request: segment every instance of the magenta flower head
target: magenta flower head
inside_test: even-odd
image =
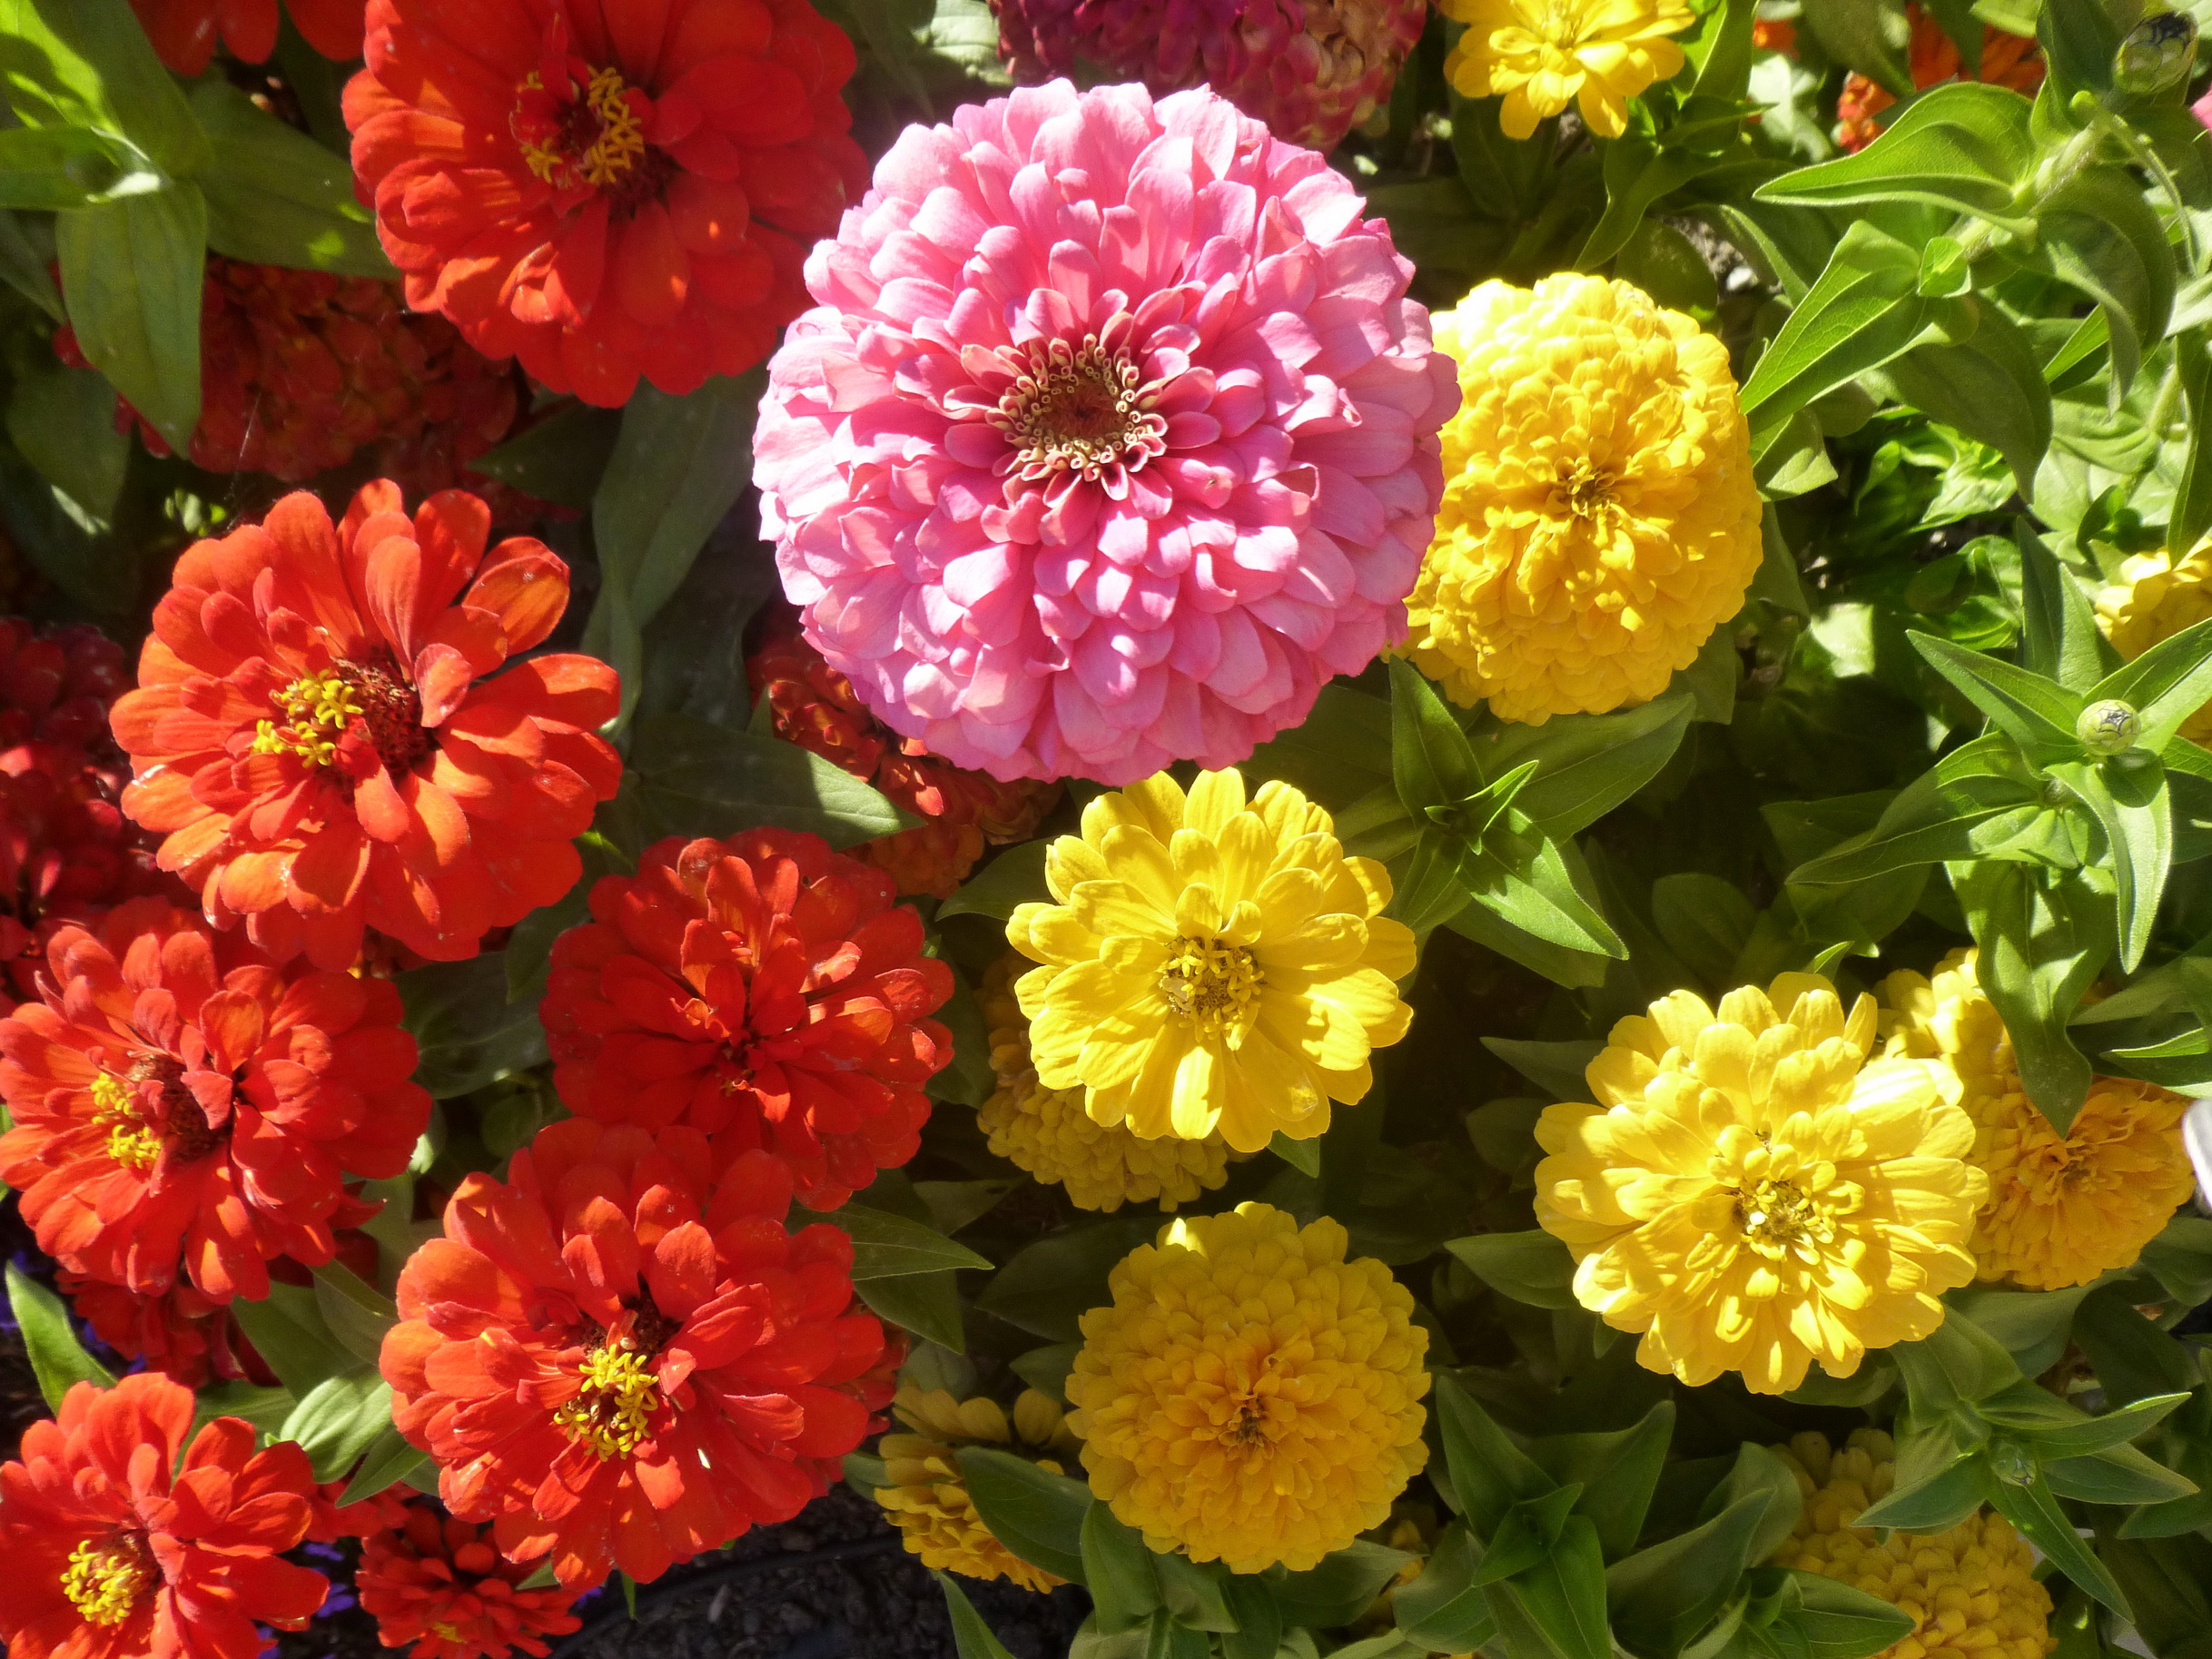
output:
[[[1458,403],[1452,361],[1431,349],[1428,313],[1405,296],[1413,269],[1318,153],[1280,142],[1205,89],[1154,100],[1134,84],[1078,92],[1059,82],[957,111],[950,126],[908,128],[878,165],[873,189],[805,266],[815,299],[774,359],[755,440],[755,475],[786,594],[803,607],[806,636],[884,722],[953,764],[1008,778],[1076,775],[1120,785],[1187,758],[1218,770],[1305,716],[1328,677],[1358,670],[1406,630],[1406,607],[1442,493],[1437,430]]]
[[[1328,152],[1384,104],[1427,19],[1427,0],[992,0],[1001,30],[1000,54],[1024,84],[1079,70],[1143,82],[1156,95],[1206,84],[1282,138]]]

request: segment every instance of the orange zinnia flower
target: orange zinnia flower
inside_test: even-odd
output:
[[[800,272],[807,245],[833,231],[868,175],[840,91],[856,65],[852,43],[801,0],[570,0],[561,5],[455,7],[449,0],[369,0],[367,67],[345,90],[358,188],[377,211],[379,232],[417,309],[443,311],[487,356],[514,355],[545,385],[608,407],[627,400],[640,373],[663,390],[688,392],[712,373],[736,374],[765,358],[780,328],[808,304]]]
[[[264,63],[275,49],[279,28],[278,0],[131,0],[163,64],[180,74],[197,77],[210,64],[218,40],[231,55],[250,63]],[[287,8],[301,35],[322,56],[344,63],[361,55],[364,12],[361,0],[287,0]]]
[[[159,860],[200,892],[208,918],[224,927],[243,917],[253,942],[280,960],[303,949],[320,967],[347,969],[359,958],[366,926],[435,961],[473,956],[482,936],[564,896],[581,873],[572,841],[619,785],[620,758],[593,730],[617,710],[617,674],[594,657],[562,654],[509,663],[549,635],[568,605],[568,568],[538,540],[514,537],[485,552],[489,514],[479,498],[455,490],[432,496],[408,519],[397,486],[384,480],[362,488],[336,528],[314,496],[300,491],[275,503],[263,521],[185,550],[142,653],[138,687],[115,704],[114,729],[138,772],[122,804],[143,825],[167,834]]]
[[[440,1497],[457,1516],[492,1522],[499,1547],[513,1561],[550,1557],[560,1584],[572,1590],[600,1581],[615,1565],[641,1582],[760,1523],[787,1519],[825,1489],[889,1393],[877,1366],[885,1342],[881,1326],[853,1302],[850,1237],[825,1223],[786,1233],[792,1178],[773,1156],[716,1144],[687,1127],[661,1132],[573,1118],[548,1127],[510,1161],[510,1185],[477,1172],[464,1177],[444,1215],[445,1237],[426,1242],[402,1270],[397,1291],[401,1321],[385,1336],[380,1369],[394,1391],[394,1423],[439,1464]]]
[[[175,1284],[163,1294],[149,1296],[64,1269],[58,1276],[59,1288],[71,1298],[75,1312],[89,1323],[99,1339],[125,1358],[143,1359],[148,1371],[158,1372],[191,1389],[212,1380],[246,1381],[267,1387],[279,1381],[247,1339],[227,1304],[218,1303],[185,1281]]]
[[[27,745],[42,763],[57,758],[75,766],[88,759],[113,759],[114,753],[106,721],[109,706],[130,684],[129,662],[122,647],[89,624],[39,630],[21,617],[0,618],[0,750],[14,750]]]
[[[361,1608],[378,1620],[380,1640],[385,1647],[410,1646],[410,1659],[503,1659],[514,1651],[542,1657],[549,1651],[544,1638],[576,1631],[581,1622],[568,1610],[577,1594],[568,1589],[519,1589],[531,1569],[503,1560],[477,1526],[419,1505],[407,1506],[399,1522],[365,1538],[356,1582]]]
[[[2031,95],[2042,84],[2045,69],[2037,41],[1984,25],[1979,80]],[[1897,102],[1893,94],[1860,73],[1849,74],[1838,99],[1835,140],[1843,151],[1854,153],[1879,138],[1884,125],[1874,117]],[[1940,23],[1916,4],[1907,4],[1911,22],[1910,68],[1915,87],[1924,90],[1960,75],[1963,66],[1958,46]]]
[[[400,1174],[429,1118],[430,1096],[411,1081],[417,1044],[400,1025],[401,1000],[390,982],[267,963],[234,935],[218,941],[190,913],[143,902],[110,924],[114,948],[78,928],[64,929],[50,943],[44,997],[0,1022],[0,1089],[16,1126],[0,1140],[0,1179],[22,1190],[23,1215],[44,1249],[67,1269],[151,1296],[168,1292],[183,1273],[213,1302],[268,1296],[270,1259],[287,1255],[311,1266],[332,1259],[335,1229],[370,1215],[343,1191],[347,1177],[386,1179]]]
[[[930,753],[917,738],[903,738],[875,719],[840,673],[798,633],[795,621],[775,630],[746,665],[754,695],[769,700],[777,735],[871,783],[896,805],[929,821],[915,827],[878,837],[848,849],[852,855],[890,874],[901,893],[949,897],[967,876],[988,845],[1026,841],[1062,795],[1062,785],[1028,779],[1002,780],[957,766]]]
[[[830,1210],[915,1153],[930,1106],[922,1088],[952,1057],[951,1033],[932,1018],[953,989],[949,969],[923,953],[925,931],[916,912],[893,904],[893,883],[882,872],[832,852],[818,836],[764,828],[720,841],[667,839],[646,851],[636,877],[603,877],[590,894],[592,920],[557,939],[542,1008],[559,1095],[574,1112],[604,1121],[687,1126],[773,1152],[789,1166],[804,1203]]]
[[[300,1543],[308,1527],[312,1479],[307,1457],[295,1442],[256,1452],[256,1430],[238,1417],[218,1417],[190,1439],[194,1407],[192,1392],[157,1374],[125,1377],[109,1391],[81,1381],[69,1388],[57,1419],[35,1422],[23,1433],[20,1461],[0,1466],[0,1637],[14,1659],[256,1659],[265,1643],[254,1622],[301,1629],[321,1604],[330,1585],[321,1574],[275,1558]]]

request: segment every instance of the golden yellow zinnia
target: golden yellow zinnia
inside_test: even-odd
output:
[[[2212,536],[2206,537],[2190,548],[2177,564],[2163,551],[2132,556],[2122,564],[2120,584],[2102,589],[2096,602],[2100,625],[2123,658],[2131,662],[2153,646],[2195,624],[2212,617]],[[2212,703],[2207,703],[2187,719],[2179,729],[2184,737],[2212,747]]]
[[[1011,989],[1013,975],[1027,964],[1012,953],[988,971],[978,999],[989,1033],[991,1062],[997,1088],[977,1111],[992,1153],[1008,1160],[1042,1183],[1060,1185],[1079,1209],[1111,1213],[1126,1203],[1153,1203],[1169,1211],[1225,1184],[1232,1152],[1218,1133],[1201,1140],[1140,1139],[1124,1125],[1110,1128],[1092,1121],[1085,1110],[1082,1089],[1050,1090],[1039,1080],[1031,1056],[1028,1024]]]
[[[1821,1574],[1891,1603],[1916,1621],[1916,1629],[1874,1659],[1919,1659],[1940,1652],[1987,1659],[2042,1659],[2058,1645],[2049,1628],[2053,1604],[2046,1587],[2033,1576],[2034,1556],[2007,1520],[1986,1510],[1940,1534],[1879,1533],[1851,1525],[1857,1516],[1892,1489],[1895,1451],[1890,1435],[1859,1428],[1839,1453],[1822,1434],[1801,1434],[1777,1451],[1793,1466],[1805,1504],[1792,1539],[1776,1553],[1772,1564]]]
[[[1668,36],[1690,27],[1696,16],[1684,0],[1438,0],[1440,11],[1468,26],[1446,60],[1446,75],[1466,97],[1504,96],[1498,117],[1503,132],[1510,138],[1528,138],[1539,122],[1578,102],[1583,121],[1597,137],[1618,137],[1626,130],[1626,100],[1682,70],[1685,54]]]
[[[2160,1087],[2136,1080],[2096,1077],[2080,1112],[2062,1135],[2027,1097],[2001,1016],[1976,981],[1976,953],[1968,949],[1947,955],[1932,979],[1904,971],[1883,981],[1881,1029],[1890,1052],[1939,1060],[1956,1074],[1977,1133],[1972,1160],[1989,1177],[1990,1191],[1970,1239],[1981,1279],[2010,1279],[2030,1289],[2049,1289],[2088,1283],[2109,1269],[2131,1266],[2191,1194],[2195,1181],[2180,1128],[2188,1101]]]
[[[1585,1076],[1601,1103],[1553,1104],[1539,1118],[1536,1219],[1576,1256],[1576,1299],[1618,1329],[1644,1332],[1638,1360],[1694,1386],[1737,1370],[1752,1392],[1782,1393],[1800,1386],[1816,1358],[1832,1377],[1852,1375],[1866,1351],[1927,1336],[1944,1318],[1940,1292],[1971,1280],[1975,1264],[1965,1245],[1988,1182],[1968,1161],[1973,1125],[1943,1091],[1957,1086],[1941,1066],[1909,1058],[1866,1060],[1876,1041],[1876,1003],[1861,996],[1847,1016],[1832,984],[1814,974],[1785,974],[1770,988],[1732,990],[1716,1010],[1682,991],[1617,1023]]]
[[[1331,1100],[1355,1103],[1368,1091],[1370,1050],[1399,1041],[1412,1018],[1394,983],[1415,965],[1413,933],[1383,914],[1392,885],[1379,863],[1344,855],[1328,814],[1281,782],[1265,783],[1248,805],[1243,778],[1234,769],[1201,774],[1188,795],[1167,774],[1096,797],[1084,807],[1081,836],[1061,836],[1047,852],[1047,882],[1056,904],[1022,904],[1007,924],[1010,943],[1041,965],[1017,982],[1038,1076],[1048,1089],[1085,1091],[1085,1109],[1095,1121],[1144,1137],[1200,1141],[1217,1132],[1236,1151],[1257,1152],[1277,1133],[1309,1139],[1328,1129]]]
[[[1220,1559],[1239,1575],[1280,1564],[1302,1571],[1383,1521],[1410,1478],[1425,1466],[1426,1331],[1412,1322],[1413,1299],[1379,1260],[1346,1260],[1348,1232],[1326,1217],[1301,1229],[1292,1215],[1249,1202],[1230,1214],[1176,1220],[1112,1270],[1111,1306],[1088,1311],[1068,1391],[1092,1491],[1158,1552],[1180,1550],[1199,1563]]]
[[[892,1484],[877,1489],[874,1496],[904,1536],[905,1548],[933,1570],[948,1570],[983,1580],[1002,1577],[1032,1591],[1048,1591],[1065,1581],[1012,1554],[992,1536],[973,1506],[956,1458],[957,1447],[983,1446],[1021,1452],[1056,1475],[1063,1465],[1042,1453],[1072,1458],[1078,1447],[1060,1407],[1038,1390],[1025,1390],[1016,1400],[1011,1422],[1005,1410],[988,1397],[958,1401],[946,1390],[923,1391],[902,1387],[894,1403],[894,1413],[913,1433],[885,1435],[877,1447]]]
[[[1446,494],[1408,608],[1411,629],[1404,652],[1462,706],[1486,698],[1499,718],[1539,725],[1555,714],[1605,712],[1654,698],[1740,606],[1763,555],[1760,500],[1727,352],[1719,341],[1626,282],[1561,273],[1528,291],[1489,281],[1435,321],[1435,343],[1458,362],[1463,408],[1442,430]]]

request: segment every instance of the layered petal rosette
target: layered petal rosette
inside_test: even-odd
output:
[[[381,1361],[400,1432],[438,1461],[441,1499],[460,1518],[489,1522],[500,1551],[517,1562],[548,1560],[566,1589],[596,1584],[616,1566],[641,1582],[762,1522],[786,1520],[826,1488],[889,1397],[882,1327],[853,1300],[851,1238],[825,1223],[785,1232],[793,1190],[788,1169],[765,1152],[716,1146],[688,1127],[661,1132],[576,1118],[548,1127],[512,1160],[509,1182],[467,1175],[444,1212],[444,1237],[424,1244],[402,1271],[397,1291],[400,1322],[385,1336]]]
[[[280,959],[302,951],[325,969],[351,967],[371,927],[432,961],[474,956],[483,934],[562,898],[582,873],[572,842],[620,783],[620,757],[595,731],[618,706],[615,670],[588,656],[554,655],[513,661],[549,635],[568,605],[568,568],[538,540],[512,537],[486,550],[490,515],[479,498],[441,491],[407,516],[398,486],[384,480],[361,489],[337,526],[312,494],[287,495],[259,523],[186,549],[140,657],[139,687],[116,703],[114,730],[137,768],[123,806],[143,825],[165,834],[159,862],[194,887],[216,926],[243,923],[254,943]]]
[[[542,1659],[548,1652],[547,1638],[575,1632],[581,1623],[570,1610],[575,1593],[560,1588],[520,1589],[530,1570],[501,1557],[481,1526],[439,1514],[426,1503],[405,1504],[392,1524],[364,1537],[357,1583],[362,1609],[377,1620],[379,1639],[385,1647],[408,1649],[410,1659],[503,1659],[518,1653]]]
[[[557,939],[542,1012],[561,1099],[579,1115],[655,1129],[680,1123],[772,1152],[790,1168],[803,1202],[827,1210],[914,1155],[930,1105],[922,1087],[952,1059],[952,1036],[933,1015],[953,993],[951,970],[924,953],[925,930],[913,909],[894,904],[892,880],[807,834],[761,828],[723,841],[668,839],[647,850],[635,877],[604,877],[591,892],[592,920]]]
[[[950,125],[908,128],[879,165],[874,189],[806,264],[816,307],[795,322],[775,360],[755,440],[755,476],[787,595],[804,607],[806,634],[884,722],[953,763],[1005,778],[1078,775],[1122,784],[1185,758],[1220,767],[1306,716],[1323,680],[1360,668],[1397,637],[1442,490],[1437,430],[1457,403],[1450,362],[1431,350],[1427,311],[1405,298],[1412,272],[1347,179],[1203,89],[1159,100],[1133,84],[1079,92],[1062,81],[957,111]]]
[[[0,1138],[0,1180],[23,1191],[23,1214],[44,1249],[67,1269],[155,1297],[187,1280],[213,1303],[267,1297],[270,1259],[285,1255],[311,1267],[332,1259],[336,1230],[375,1213],[346,1194],[346,1180],[399,1176],[429,1120],[430,1095],[411,1080],[418,1052],[389,981],[269,963],[234,935],[216,940],[190,913],[142,903],[103,940],[73,927],[51,942],[43,998],[0,1022],[0,1089],[15,1127]]]

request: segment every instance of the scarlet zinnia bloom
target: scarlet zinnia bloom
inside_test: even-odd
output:
[[[266,1387],[279,1381],[245,1337],[230,1309],[187,1282],[175,1283],[164,1293],[148,1296],[64,1269],[58,1283],[103,1343],[128,1359],[142,1359],[147,1368],[194,1390],[211,1381],[245,1381]]]
[[[0,1015],[35,997],[46,945],[62,927],[74,923],[96,925],[112,907],[135,897],[162,894],[182,899],[190,896],[155,865],[153,840],[125,816],[116,802],[128,774],[116,767],[82,760],[26,764],[19,772],[5,769],[26,759],[37,745],[0,754]]]
[[[369,0],[367,65],[344,95],[358,190],[375,206],[382,245],[405,275],[410,304],[446,313],[487,356],[517,355],[535,380],[601,406],[627,401],[640,374],[665,391],[689,392],[712,373],[735,374],[760,361],[805,301],[798,276],[805,245],[830,232],[867,174],[840,92],[856,65],[852,43],[801,0],[574,0],[563,5],[457,8],[448,0]]]
[[[2032,95],[2043,82],[2045,67],[2037,41],[1984,25],[1978,80]],[[1913,3],[1905,8],[1911,20],[1910,67],[1914,85],[1923,90],[1961,75],[1964,69],[1958,45],[1936,18]],[[1881,135],[1884,125],[1875,117],[1896,102],[1894,95],[1862,74],[1849,74],[1837,101],[1836,143],[1846,152],[1858,152]]]
[[[129,663],[122,647],[88,624],[41,629],[19,617],[0,617],[0,751],[12,751],[29,745],[42,762],[64,758],[73,763],[113,756],[114,747],[108,730],[108,708],[130,683]]]
[[[250,63],[264,63],[274,50],[279,32],[278,0],[131,0],[163,64],[178,74],[196,77],[209,65],[218,41],[232,56]],[[362,46],[362,0],[286,0],[286,8],[302,37],[322,56],[342,62],[360,56]]]
[[[263,521],[185,550],[142,653],[138,687],[116,703],[114,730],[138,769],[123,805],[143,825],[166,834],[160,863],[184,876],[218,927],[243,920],[253,941],[280,960],[302,949],[322,968],[350,968],[372,927],[433,961],[473,956],[484,933],[562,898],[581,873],[572,841],[619,785],[620,759],[594,732],[618,706],[615,671],[590,657],[558,654],[501,667],[548,637],[568,604],[568,567],[536,539],[509,538],[485,553],[489,514],[480,499],[455,490],[434,495],[406,518],[400,489],[387,479],[363,487],[335,529],[322,504],[305,491],[280,499]]]
[[[74,927],[52,940],[43,998],[0,1022],[0,1089],[16,1126],[0,1140],[0,1179],[23,1190],[23,1213],[43,1249],[70,1269],[151,1296],[167,1292],[183,1275],[214,1302],[268,1295],[270,1259],[286,1254],[309,1266],[332,1259],[334,1226],[357,1224],[364,1213],[342,1190],[345,1179],[398,1176],[429,1119],[429,1095],[411,1081],[417,1045],[400,1024],[400,997],[388,982],[267,963],[234,935],[218,943],[189,913],[168,911],[137,927],[119,950]]]
[[[1427,311],[1405,298],[1413,272],[1347,179],[1203,89],[1154,100],[1139,85],[1077,90],[1059,82],[956,111],[949,126],[907,128],[878,167],[874,190],[809,260],[806,279],[820,305],[795,322],[773,364],[755,441],[755,474],[787,597],[804,607],[807,635],[884,722],[951,762],[1005,778],[1079,776],[1125,784],[1186,758],[1218,769],[1306,716],[1324,680],[1361,668],[1397,637],[1442,491],[1437,429],[1458,404],[1449,360],[1431,351]]]
[[[515,1651],[540,1657],[549,1652],[545,1638],[576,1631],[581,1623],[569,1610],[577,1594],[570,1589],[519,1589],[532,1569],[503,1559],[478,1525],[439,1515],[425,1504],[411,1504],[394,1526],[365,1537],[356,1583],[361,1607],[378,1620],[380,1640],[386,1648],[410,1647],[410,1659],[502,1659]]]
[[[20,1461],[0,1466],[0,1634],[12,1659],[254,1659],[266,1644],[254,1622],[297,1630],[317,1611],[330,1586],[321,1574],[275,1558],[299,1543],[308,1528],[312,1479],[307,1457],[297,1443],[280,1443],[256,1453],[256,1430],[238,1417],[218,1417],[192,1437],[193,1394],[163,1376],[142,1374],[124,1378],[108,1391],[81,1381],[69,1388],[56,1419],[35,1422],[23,1435]]]
[[[847,848],[849,854],[890,874],[900,893],[949,897],[965,879],[987,846],[1026,841],[1062,794],[1058,782],[1002,781],[950,765],[929,753],[918,740],[898,737],[872,716],[844,677],[793,628],[777,629],[747,663],[754,696],[769,699],[777,735],[868,781],[895,804],[929,822]]]
[[[382,472],[421,492],[459,483],[464,463],[502,441],[515,423],[517,400],[512,370],[481,357],[442,317],[411,315],[402,308],[398,284],[210,257],[202,295],[202,406],[189,449],[193,464],[217,474],[252,470],[298,484],[350,461],[366,446],[375,452]],[[150,453],[172,452],[159,431],[119,398],[118,427],[134,425]],[[83,363],[73,331],[64,326],[54,338],[63,360]],[[395,459],[414,463],[404,476],[389,464]]]
[[[892,882],[881,872],[834,853],[815,835],[764,827],[720,841],[669,839],[646,850],[635,877],[602,877],[590,894],[591,920],[556,940],[542,1013],[561,1099],[581,1116],[658,1129],[678,1123],[773,1153],[788,1166],[805,1203],[826,1210],[914,1154],[930,1109],[922,1086],[952,1059],[951,1033],[932,1018],[953,989],[949,969],[923,953],[924,927],[912,908],[894,905]]]
[[[397,1288],[401,1321],[385,1336],[381,1371],[395,1391],[394,1423],[439,1464],[440,1496],[463,1519],[491,1520],[500,1550],[517,1562],[547,1557],[567,1589],[595,1584],[615,1565],[641,1582],[760,1523],[788,1519],[841,1473],[840,1459],[869,1432],[871,1409],[887,1401],[881,1326],[853,1302],[850,1237],[825,1223],[786,1233],[791,1173],[778,1160],[682,1127],[660,1132],[575,1118],[550,1126],[511,1160],[509,1183],[469,1174],[444,1212],[445,1233],[410,1258]]]

